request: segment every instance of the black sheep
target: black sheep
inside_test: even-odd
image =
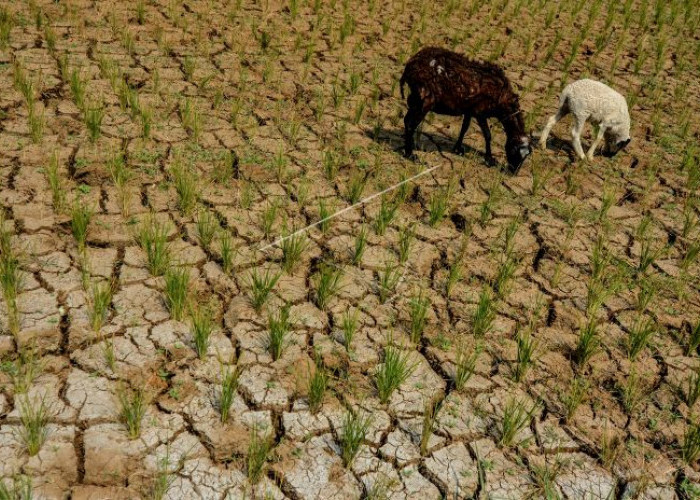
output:
[[[402,98],[404,95],[403,88],[406,83],[411,91],[407,101],[408,110],[404,119],[405,129],[405,157],[413,159],[414,139],[415,131],[428,112],[456,116],[465,115],[454,150],[457,154],[463,154],[464,150],[462,143],[472,118],[476,118],[484,136],[486,145],[486,160],[489,165],[496,164],[491,152],[491,136],[487,119],[493,117],[502,122],[506,135],[506,154],[510,172],[516,172],[531,151],[529,139],[525,132],[523,118],[518,96],[513,90],[510,82],[501,68],[491,63],[473,61],[460,54],[442,48],[428,47],[419,51],[407,63],[400,81]]]

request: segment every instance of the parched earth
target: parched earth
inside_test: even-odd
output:
[[[700,101],[700,11],[693,2],[541,1],[352,2],[138,1],[5,2],[0,11],[0,198],[4,215],[2,253],[16,255],[21,269],[15,317],[6,286],[0,314],[0,478],[9,490],[30,484],[36,498],[336,498],[633,498],[656,499],[698,498],[700,491],[698,408],[700,320],[698,105]],[[519,91],[527,125],[535,133],[553,111],[562,85],[585,74],[609,83],[627,96],[633,118],[632,144],[614,159],[573,162],[567,120],[556,128],[548,150],[535,152],[516,176],[484,165],[482,136],[472,129],[465,157],[449,153],[460,121],[431,115],[420,131],[417,164],[400,157],[404,108],[396,81],[409,54],[431,43],[501,63]],[[148,227],[163,230],[170,268],[188,270],[187,303],[180,321],[139,235]],[[409,369],[397,389],[381,400],[376,379],[396,352]],[[367,423],[353,459],[346,461],[349,414]],[[270,332],[287,311],[289,325],[278,359],[273,359]],[[129,432],[124,402],[143,397],[140,431]],[[27,431],[38,408],[45,413],[37,452],[29,454]],[[209,311],[214,324],[205,349],[194,342],[198,316]],[[279,276],[266,300],[256,309],[252,281]],[[237,376],[226,422],[222,422],[225,377]],[[318,406],[308,393],[323,374],[328,385]],[[319,225],[314,223],[384,189],[388,191]],[[503,163],[503,132],[494,122],[494,152]],[[358,325],[349,345],[342,328],[355,317]],[[88,218],[84,247],[80,243],[80,213]],[[270,446],[255,475],[255,451]],[[589,356],[580,347],[585,332],[592,332]],[[290,263],[291,242],[302,246],[299,259]],[[98,291],[111,290],[100,310]],[[336,293],[322,293],[337,278]]]

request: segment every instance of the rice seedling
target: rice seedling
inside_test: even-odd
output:
[[[357,234],[355,239],[354,248],[351,260],[352,265],[358,265],[362,262],[362,257],[366,248],[367,238],[367,230],[365,226],[362,226]]]
[[[294,233],[283,238],[280,245],[282,252],[282,267],[285,272],[291,273],[300,261],[309,244],[307,238],[304,233]]]
[[[347,352],[350,352],[352,341],[357,331],[359,324],[359,309],[353,309],[351,313],[349,309],[344,312],[340,322],[340,326],[343,334],[343,343]]]
[[[327,306],[329,301],[342,289],[341,283],[343,276],[343,270],[338,268],[337,269],[325,264],[320,267],[318,272],[313,279],[315,287],[315,293],[314,300],[317,306],[323,310]]]
[[[166,223],[162,223],[153,218],[148,221],[144,221],[139,228],[137,235],[137,240],[139,244],[146,253],[148,269],[153,276],[161,276],[170,268],[171,256],[170,245],[168,241],[168,227]]]
[[[404,264],[408,259],[413,242],[415,238],[415,224],[409,224],[401,229],[399,232],[399,243],[398,245],[399,261],[400,264]]]
[[[652,337],[656,334],[657,330],[656,324],[652,318],[645,317],[640,315],[631,329],[630,329],[627,341],[627,350],[630,360],[634,361],[642,350],[648,345]]]
[[[319,202],[319,228],[323,234],[327,234],[331,224],[330,217],[332,213],[332,208],[327,205],[326,200],[322,199]]]
[[[390,264],[388,261],[385,265],[383,270],[378,273],[378,290],[380,303],[384,304],[387,300],[394,292],[402,277],[401,267]]]
[[[153,125],[153,112],[150,108],[142,105],[139,109],[139,115],[141,130],[141,136],[146,139],[150,137]]]
[[[101,346],[102,353],[105,361],[109,369],[115,372],[116,360],[116,354],[114,348],[114,335],[112,332],[112,335],[105,338]]]
[[[445,294],[447,298],[450,298],[455,287],[463,278],[463,265],[461,259],[455,259],[448,268],[447,276],[445,282]]]
[[[18,333],[20,324],[19,311],[17,303],[17,298],[23,287],[23,277],[20,270],[20,261],[18,255],[12,246],[9,232],[5,229],[5,223],[4,214],[0,213],[0,283],[7,310],[8,329],[15,335]]]
[[[281,273],[273,273],[269,267],[264,274],[259,274],[257,269],[253,269],[247,280],[247,285],[250,289],[250,297],[251,303],[256,312],[260,313],[262,307],[268,299],[270,293],[281,276]]]
[[[424,291],[420,290],[418,294],[411,298],[409,302],[410,334],[411,341],[416,344],[420,343],[427,320],[428,313],[430,306],[430,299],[424,295]]]
[[[428,208],[429,215],[428,222],[431,227],[434,227],[443,220],[445,215],[449,209],[449,200],[452,194],[452,187],[449,185],[438,190],[433,193],[429,201]]]
[[[14,18],[13,14],[9,12],[5,6],[0,7],[0,49],[4,49],[8,46],[10,38],[11,31],[14,25]]]
[[[651,266],[665,253],[667,249],[666,245],[660,245],[656,248],[652,248],[652,239],[644,236],[641,243],[639,264],[636,270],[640,273],[645,273],[648,269]]]
[[[145,391],[141,388],[132,390],[122,387],[118,389],[117,394],[120,406],[120,418],[122,422],[126,427],[127,433],[129,439],[135,439],[140,437],[142,423],[148,404],[147,397]]]
[[[71,211],[71,230],[79,250],[84,253],[90,223],[94,212],[92,208],[80,200],[79,199],[75,201]]]
[[[700,396],[700,367],[696,367],[691,373],[687,380],[686,389],[683,395],[685,401],[689,408],[692,408]]]
[[[186,56],[182,62],[182,70],[185,76],[186,80],[191,82],[196,68],[196,60],[191,56]]]
[[[8,361],[0,364],[0,370],[6,373],[11,378],[14,395],[26,394],[33,382],[39,375],[43,369],[42,362],[36,355],[36,351],[34,347],[26,347],[18,349],[18,357],[13,361]]]
[[[630,414],[635,411],[645,396],[646,388],[644,383],[633,368],[624,384],[618,385],[617,389],[624,409]]]
[[[85,103],[85,99],[86,83],[83,79],[80,73],[77,69],[73,69],[70,75],[70,79],[69,84],[73,99],[78,109],[83,110]]]
[[[93,331],[98,332],[106,320],[108,315],[113,293],[113,283],[104,281],[92,284],[88,306],[88,313],[89,321]]]
[[[367,178],[364,172],[355,172],[348,180],[345,193],[346,200],[351,204],[357,203],[361,198],[367,183]]]
[[[454,385],[456,390],[460,391],[464,388],[471,377],[474,373],[478,359],[483,349],[483,344],[477,344],[474,349],[469,352],[463,342],[459,347],[456,354],[453,378]]]
[[[180,115],[182,126],[190,135],[195,142],[198,141],[201,132],[202,120],[200,112],[197,107],[190,98],[185,98],[184,102],[180,104]]]
[[[538,410],[538,405],[533,403],[532,407],[528,409],[526,403],[513,398],[507,401],[503,411],[503,418],[500,425],[498,445],[504,447],[509,447],[513,445],[519,446],[522,442],[514,442],[519,432],[529,425],[533,417]]]
[[[690,355],[697,352],[697,350],[700,345],[700,320],[694,325],[696,326],[691,326],[689,335],[687,340],[686,347],[686,355]]]
[[[59,165],[58,154],[54,152],[48,165],[45,170],[46,177],[52,194],[52,203],[55,211],[60,212],[65,208],[66,200],[65,184],[60,175],[59,170]]]
[[[505,259],[499,267],[495,278],[494,279],[493,288],[498,298],[503,298],[509,292],[512,279],[518,267],[519,263],[514,257],[507,255]]]
[[[150,496],[153,500],[162,500],[166,497],[176,478],[177,477],[170,463],[169,444],[167,447],[166,456],[157,460],[157,469],[149,492]]]
[[[40,142],[42,138],[45,122],[43,107],[40,113],[35,103],[29,104],[28,118],[31,141],[36,144]]]
[[[198,193],[197,179],[198,175],[194,168],[185,164],[178,158],[170,169],[170,174],[174,182],[175,188],[178,198],[178,208],[185,217],[191,215],[197,203]]]
[[[482,226],[490,219],[497,203],[498,203],[502,195],[500,181],[494,181],[493,185],[488,189],[487,198],[480,206],[480,216],[479,221]]]
[[[339,168],[339,160],[337,155],[334,151],[330,150],[326,150],[323,154],[322,159],[322,167],[325,175],[330,181],[334,180]]]
[[[272,435],[261,435],[256,424],[251,431],[247,457],[247,475],[250,482],[255,485],[262,479],[270,453],[274,448],[274,441]]]
[[[681,459],[687,464],[693,464],[700,456],[700,424],[696,422],[690,422],[687,426],[684,434],[683,441],[681,444]]]
[[[146,20],[145,4],[143,0],[139,0],[137,3],[136,8],[136,18],[139,25],[144,25]]]
[[[590,383],[584,377],[576,376],[570,384],[568,392],[561,396],[561,400],[564,407],[564,416],[566,421],[569,422],[574,415],[578,407],[586,400],[590,386]]]
[[[541,464],[531,460],[529,464],[535,484],[536,488],[535,494],[538,494],[537,498],[543,498],[547,500],[560,500],[561,496],[555,482],[560,470],[562,463],[558,458],[552,466],[546,459]]]
[[[101,106],[91,105],[84,110],[84,120],[88,130],[88,136],[91,142],[95,143],[101,134],[101,128],[104,115],[104,110]]]
[[[43,397],[38,401],[30,401],[28,395],[17,399],[20,416],[20,426],[18,430],[18,437],[26,449],[29,456],[35,456],[40,450],[48,435],[47,425],[50,418],[50,410],[47,406]]]
[[[681,262],[681,269],[687,273],[689,267],[697,261],[700,254],[700,237],[693,241],[688,244],[684,253],[683,258]]]
[[[202,361],[206,357],[209,347],[209,341],[215,326],[212,308],[208,305],[200,305],[191,308],[190,314],[192,325],[193,343],[198,356]]]
[[[479,338],[483,338],[485,334],[489,331],[495,318],[496,314],[495,307],[492,294],[488,287],[484,287],[480,294],[476,310],[474,312],[472,318],[472,330],[475,337]]]
[[[267,347],[273,360],[276,361],[281,357],[284,349],[288,342],[288,337],[291,327],[290,315],[291,305],[286,303],[276,315],[268,314],[268,324]]]
[[[572,355],[572,358],[579,367],[583,367],[598,350],[600,346],[600,339],[597,330],[598,326],[595,319],[590,319],[582,325],[579,331],[579,335],[577,345]]]
[[[517,355],[516,364],[514,372],[514,380],[518,382],[522,381],[526,376],[529,369],[534,363],[534,357],[538,346],[537,341],[533,338],[530,327],[519,331],[518,332],[516,337],[517,345]]]
[[[430,439],[436,427],[438,419],[438,415],[445,399],[439,398],[432,401],[427,401],[424,407],[423,420],[422,424],[419,448],[421,456],[427,456],[429,450],[428,449]]]
[[[12,482],[9,486],[6,482],[0,482],[0,500],[31,500],[35,497],[33,493],[33,484],[31,478],[23,475],[17,475],[12,478]],[[3,25],[0,23],[0,48],[3,48]]]
[[[387,228],[391,223],[394,218],[399,207],[399,204],[394,200],[392,200],[386,196],[382,196],[380,207],[374,222],[375,231],[379,236],[383,236]]]
[[[409,362],[410,352],[402,352],[394,346],[386,346],[384,354],[384,361],[378,368],[375,375],[375,384],[377,388],[379,399],[381,403],[387,403],[395,390],[399,388],[402,383],[405,382],[417,367],[417,363],[412,364]]]
[[[621,438],[616,434],[607,429],[607,421],[604,430],[600,439],[601,447],[599,453],[599,457],[604,467],[608,469],[611,469],[619,457],[624,447],[624,444]]]
[[[223,363],[221,366],[221,370],[218,407],[220,415],[220,420],[223,425],[229,420],[230,414],[230,409],[237,391],[239,385],[240,369],[238,366],[232,370],[229,366],[224,367]]]
[[[315,369],[308,380],[308,398],[309,410],[312,414],[316,414],[320,409],[322,405],[324,396],[328,385],[328,376],[322,364],[320,359],[317,358],[315,364]]]
[[[272,231],[272,228],[277,218],[278,208],[278,204],[273,201],[272,203],[268,202],[266,207],[264,211],[262,212],[261,217],[262,228],[265,238],[269,237]]]
[[[189,295],[189,284],[190,276],[189,269],[185,267],[171,267],[165,273],[164,277],[165,285],[164,292],[166,305],[170,313],[173,320],[178,321],[182,320],[188,303]]]
[[[206,252],[210,251],[212,241],[217,232],[220,231],[220,227],[214,214],[210,211],[206,209],[202,209],[197,213],[196,227],[197,237],[201,246]]]
[[[222,262],[222,269],[226,274],[230,274],[233,268],[233,260],[235,255],[235,251],[233,248],[233,244],[231,234],[226,230],[222,230],[219,239],[221,260]]]
[[[359,412],[350,410],[344,416],[342,428],[338,436],[339,443],[341,451],[341,456],[344,466],[347,468],[351,466],[361,446],[365,440],[367,433],[372,422],[371,416],[362,416]]]
[[[657,284],[648,278],[638,280],[639,286],[636,297],[636,306],[637,312],[642,313],[646,312],[650,304],[656,295],[657,291],[658,291]]]

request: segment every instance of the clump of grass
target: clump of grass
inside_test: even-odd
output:
[[[204,209],[198,212],[196,223],[197,238],[205,251],[210,251],[212,241],[217,232],[220,228],[217,219],[211,211]]]
[[[381,200],[379,211],[376,216],[374,223],[376,233],[380,236],[384,235],[386,230],[393,220],[399,208],[399,203],[395,200],[393,200],[386,196],[383,196]]]
[[[684,395],[686,404],[692,408],[700,396],[700,368],[695,368],[691,373],[687,381],[687,388]]]
[[[433,401],[429,401],[425,404],[420,441],[420,452],[421,456],[426,456],[428,453],[428,447],[430,438],[435,429],[437,423],[438,415],[442,407],[444,399],[440,398]]]
[[[278,360],[282,355],[283,351],[287,344],[289,332],[291,328],[290,312],[291,308],[291,304],[285,304],[279,311],[277,315],[268,314],[268,331],[267,346],[273,360]]]
[[[272,273],[271,269],[268,268],[264,274],[259,274],[257,269],[254,269],[249,276],[247,284],[250,289],[250,297],[251,303],[255,311],[259,313],[267,300],[270,293],[281,276],[281,273]]]
[[[461,391],[466,385],[469,380],[474,373],[479,356],[483,349],[482,344],[477,344],[475,348],[470,352],[467,351],[466,347],[463,343],[459,348],[456,355],[453,379],[456,391]]]
[[[600,339],[597,330],[598,326],[595,319],[590,319],[580,327],[578,341],[572,357],[575,362],[579,367],[583,367],[598,350],[600,346]]]
[[[331,224],[330,217],[332,213],[332,209],[328,205],[324,199],[320,199],[319,202],[319,228],[323,234],[327,234]]]
[[[16,335],[18,333],[20,324],[19,311],[17,303],[17,298],[23,286],[23,278],[20,269],[20,260],[11,242],[11,236],[5,226],[5,220],[4,215],[0,210],[0,284],[7,309],[8,319],[8,327],[11,332]]]
[[[415,238],[415,228],[414,224],[410,224],[400,230],[399,235],[399,246],[398,244],[399,262],[400,264],[404,264],[408,259],[409,255],[413,242]]]
[[[45,120],[43,108],[39,113],[36,103],[30,103],[28,110],[28,118],[31,141],[36,144],[40,142],[43,135]]]
[[[618,435],[608,431],[606,422],[606,426],[601,438],[601,448],[599,454],[600,459],[604,467],[610,470],[617,460],[622,450],[624,444]]]
[[[121,207],[123,215],[127,216],[129,196],[126,188],[128,183],[131,179],[133,174],[126,164],[123,153],[118,153],[112,157],[108,163],[108,169],[113,183],[118,190],[121,203]]]
[[[240,371],[239,366],[232,370],[230,367],[221,365],[221,376],[219,394],[219,403],[220,421],[225,424],[228,420],[230,415],[230,409],[237,391],[239,384]]]
[[[256,484],[262,479],[270,453],[274,447],[274,442],[271,435],[261,435],[256,424],[251,431],[247,457],[247,475],[249,480],[252,484]]]
[[[506,402],[503,414],[503,419],[500,426],[500,435],[498,443],[501,446],[508,447],[514,445],[518,445],[521,443],[514,443],[517,434],[523,429],[529,425],[538,408],[537,404],[533,404],[528,410],[526,403],[513,398]]]
[[[308,381],[308,399],[309,409],[312,414],[316,414],[320,410],[328,383],[328,376],[321,362],[320,358],[317,358],[315,362],[315,369],[310,377]]]
[[[192,322],[192,326],[193,340],[196,352],[200,359],[204,359],[207,354],[209,346],[209,340],[213,331],[215,326],[212,309],[209,305],[199,305],[192,308],[190,314]]]
[[[576,376],[570,385],[568,392],[563,395],[561,399],[564,406],[564,416],[567,422],[569,422],[582,402],[584,402],[587,397],[590,384],[584,377]]]
[[[449,208],[449,200],[452,194],[452,188],[448,184],[448,186],[438,190],[430,198],[428,206],[429,215],[428,222],[431,227],[433,227],[443,220]]]
[[[686,344],[686,355],[690,355],[693,353],[697,352],[697,350],[700,345],[700,320],[694,325],[696,326],[691,326],[689,335]]]
[[[517,340],[517,359],[514,374],[514,380],[518,382],[522,381],[525,377],[529,369],[534,362],[534,357],[537,347],[537,342],[532,335],[530,329],[528,328],[518,332],[516,340]]]
[[[511,282],[519,263],[512,255],[507,255],[499,267],[494,282],[493,287],[498,297],[504,297],[510,289]]]
[[[98,283],[93,283],[90,296],[88,313],[90,325],[95,332],[99,331],[107,317],[112,298],[114,288],[112,282],[100,282]]]
[[[625,383],[625,384],[618,386],[618,390],[623,407],[630,414],[635,411],[641,402],[645,395],[645,386],[643,380],[639,377],[634,369],[632,369]]]
[[[683,441],[681,444],[681,457],[686,464],[693,464],[700,456],[700,424],[696,422],[690,422],[687,426],[684,435]]]
[[[430,305],[430,299],[424,295],[424,291],[422,289],[418,294],[411,298],[409,305],[410,329],[410,338],[413,343],[418,344],[420,341],[427,322],[427,317]]]
[[[190,98],[185,98],[184,103],[180,103],[180,116],[183,127],[190,135],[194,141],[198,141],[201,130],[202,121],[200,112]]]
[[[13,361],[3,362],[0,366],[0,371],[6,372],[9,376],[12,382],[13,390],[15,394],[25,394],[33,382],[42,370],[42,365],[36,354],[35,349],[31,347],[20,348],[17,358]]]
[[[66,200],[65,184],[60,175],[59,170],[59,165],[58,154],[54,152],[48,165],[45,171],[52,195],[52,203],[54,208],[57,212],[61,212],[65,208]]]
[[[33,494],[33,484],[31,478],[23,475],[19,475],[12,478],[12,484],[8,485],[4,482],[0,481],[0,499],[5,500],[31,500],[36,497]],[[2,26],[0,23],[0,48],[3,48],[2,37],[3,39]]]
[[[179,321],[182,320],[188,303],[189,293],[189,282],[190,278],[189,269],[185,267],[175,267],[167,270],[165,274],[165,286],[164,291],[166,304],[173,320]]]
[[[339,443],[341,450],[341,457],[345,467],[350,467],[360,448],[365,439],[370,426],[372,422],[371,416],[365,416],[353,411],[348,411],[345,415],[343,422],[342,430],[339,434]]]
[[[375,377],[375,382],[378,392],[380,402],[387,403],[392,394],[413,372],[418,364],[409,364],[410,352],[403,353],[398,349],[392,346],[387,346],[384,355],[384,361],[377,370]]]
[[[141,388],[134,390],[129,390],[123,387],[118,390],[118,396],[120,407],[120,418],[122,422],[126,427],[129,439],[135,439],[139,437],[141,432],[142,421],[146,411],[148,403],[145,391]]]
[[[367,230],[365,226],[362,226],[356,237],[351,261],[353,265],[358,265],[362,262],[362,257],[366,248],[367,238]]]
[[[188,166],[182,161],[178,159],[170,169],[170,173],[173,179],[178,199],[178,207],[184,216],[189,216],[195,208],[198,195],[197,178],[197,174],[192,167]]]
[[[341,290],[341,282],[343,277],[343,273],[342,269],[336,269],[327,265],[322,265],[319,270],[314,279],[315,291],[315,302],[318,307],[323,310],[327,306],[329,301]]]
[[[165,457],[158,459],[157,464],[157,468],[154,479],[149,491],[150,495],[153,500],[163,500],[172,486],[177,476],[171,468],[169,452],[169,446]]]
[[[484,287],[481,292],[477,306],[472,317],[472,327],[475,337],[479,338],[483,338],[485,334],[489,331],[495,318],[496,314],[492,294],[488,287]]]
[[[378,290],[380,303],[384,304],[390,296],[395,290],[402,276],[400,267],[387,262],[384,267],[384,268],[379,274]]]
[[[29,456],[35,456],[40,450],[48,435],[47,425],[50,417],[50,412],[43,397],[38,401],[31,401],[26,396],[18,399],[21,426],[18,431],[20,441],[24,444]]]
[[[138,231],[137,236],[138,243],[146,253],[148,269],[153,276],[161,276],[169,269],[171,260],[170,245],[167,238],[168,234],[168,229],[167,224],[159,222],[154,217],[149,220],[142,223]]]
[[[355,172],[349,179],[347,184],[345,196],[347,200],[351,205],[357,203],[360,199],[365,188],[367,181],[366,175],[361,172]]]
[[[308,241],[306,237],[303,233],[293,233],[283,238],[281,243],[282,255],[282,267],[285,272],[291,273],[300,261],[304,253],[308,247]]]
[[[80,200],[76,200],[71,211],[71,229],[79,250],[82,252],[85,250],[85,246],[89,229],[89,225],[94,212],[93,209]]]
[[[101,136],[101,128],[104,117],[104,111],[103,107],[96,105],[92,105],[84,110],[84,120],[87,127],[89,140],[94,143]]]
[[[226,274],[230,274],[233,268],[233,261],[235,253],[233,246],[232,238],[230,233],[226,230],[222,230],[219,240],[220,248],[220,252],[222,264],[222,269]]]
[[[83,79],[80,72],[74,68],[70,74],[70,80],[69,84],[74,101],[79,110],[83,110],[85,103],[85,97],[86,83]]]
[[[630,360],[634,361],[642,350],[648,345],[650,340],[655,334],[657,330],[654,320],[651,318],[645,318],[644,316],[640,316],[630,330],[627,342],[627,350]]]
[[[277,218],[278,206],[276,202],[268,203],[267,206],[261,215],[262,228],[265,238],[269,237],[272,231],[272,228]]]
[[[445,282],[445,294],[447,298],[450,298],[455,287],[461,280],[463,276],[463,267],[461,259],[457,259],[449,266],[447,276]]]
[[[352,341],[358,329],[359,317],[359,312],[356,308],[352,312],[348,309],[343,314],[340,324],[343,335],[343,345],[348,353],[351,349]]]

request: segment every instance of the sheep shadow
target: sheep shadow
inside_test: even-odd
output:
[[[546,150],[550,150],[558,153],[562,152],[567,155],[569,160],[573,162],[577,157],[572,145],[570,141],[562,139],[552,134],[550,134],[547,140],[546,146]],[[535,137],[531,137],[534,144],[538,144],[539,136]]]
[[[452,151],[456,141],[456,136],[454,137],[440,133],[430,133],[418,130],[416,143],[421,147],[416,147],[416,152],[432,152],[445,153],[460,157],[465,157],[469,155],[479,156],[486,165],[485,155],[485,151],[473,147],[464,142],[463,145],[464,153],[460,155]],[[365,135],[376,143],[384,146],[402,156],[404,152],[404,132],[403,128],[395,129],[382,128],[364,131]]]

